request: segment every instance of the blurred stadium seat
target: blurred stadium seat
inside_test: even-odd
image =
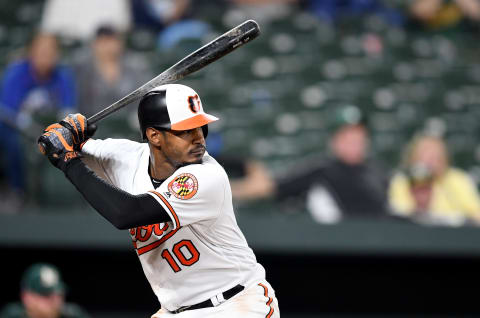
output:
[[[372,151],[389,168],[397,167],[405,142],[428,122],[433,122],[443,127],[452,150],[452,161],[463,168],[470,169],[477,165],[472,149],[478,145],[474,136],[478,130],[477,122],[480,117],[480,95],[476,86],[480,81],[480,67],[472,34],[429,34],[388,25],[374,16],[347,18],[336,29],[303,11],[294,11],[287,17],[262,26],[262,36],[246,46],[182,81],[202,93],[203,100],[210,110],[221,116],[224,122],[219,128],[225,139],[224,153],[240,153],[260,158],[275,174],[286,161],[293,163],[315,153],[326,153],[325,141],[329,132],[323,116],[341,103],[351,103],[357,105],[366,113],[372,134]],[[6,65],[9,55],[26,43],[30,33],[38,22],[42,1],[11,1],[1,0],[0,51],[5,58],[0,61],[0,65]],[[200,40],[186,40],[167,52],[155,52],[154,37],[145,30],[135,30],[129,35],[129,48],[143,53],[158,74],[202,44]],[[120,115],[102,122],[98,137],[115,137],[138,138],[130,115]],[[205,8],[200,12],[219,34],[227,30],[221,9],[209,10]],[[66,61],[75,45],[66,46]]]

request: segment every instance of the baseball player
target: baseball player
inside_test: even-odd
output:
[[[199,95],[192,89],[183,85],[171,84],[156,87],[142,97],[138,107],[138,116],[143,139],[146,143],[112,139],[100,140],[88,139],[95,127],[87,127],[86,117],[79,114],[69,115],[59,123],[50,125],[39,139],[45,146],[44,153],[53,165],[62,170],[83,196],[98,212],[119,229],[128,229],[145,274],[161,304],[161,309],[151,317],[280,317],[277,300],[273,289],[265,279],[265,270],[257,261],[236,222],[232,204],[232,196],[228,178],[224,170],[205,150],[205,141],[208,131],[208,124],[219,119],[204,112]]]

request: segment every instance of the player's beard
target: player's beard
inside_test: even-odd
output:
[[[206,149],[206,146],[202,144],[199,144],[196,148],[190,151],[189,150],[189,154],[195,156],[199,156],[199,159],[195,160],[193,162],[187,163],[190,164],[201,164],[203,161],[203,157],[205,153]],[[196,154],[198,155],[195,155]]]
[[[184,161],[182,162],[174,159],[166,153],[164,151],[164,156],[167,162],[171,165],[176,169],[193,164],[201,164],[203,161],[203,159],[204,151],[202,155],[199,159],[192,161]],[[190,152],[187,154],[191,154],[191,153],[199,148],[203,148],[203,150],[205,150],[205,146],[203,144],[196,149],[192,151],[188,151]]]
[[[201,164],[203,162],[203,158],[201,159],[200,159],[194,162],[187,162],[180,164],[177,168],[177,169],[179,168],[193,164]]]

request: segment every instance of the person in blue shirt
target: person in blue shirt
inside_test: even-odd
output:
[[[76,102],[76,94],[73,73],[65,66],[59,65],[59,49],[56,37],[52,34],[38,33],[33,39],[29,47],[27,57],[11,63],[4,72],[0,95],[0,111],[12,119],[23,129],[28,129],[32,116],[39,114],[54,113],[61,117],[74,109]],[[15,130],[0,123],[0,152],[3,157],[3,169],[9,186],[16,196],[20,196],[25,193],[26,187],[24,175],[23,158],[19,136]]]
[[[379,0],[307,0],[306,3],[309,11],[324,21],[328,23],[334,24],[344,16],[355,16],[369,14],[375,14],[383,18],[389,25],[399,26],[403,25],[405,19],[402,13]]]

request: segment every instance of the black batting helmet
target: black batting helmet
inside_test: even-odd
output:
[[[199,127],[203,128],[205,138],[208,132],[207,124],[219,119],[214,116],[205,113],[199,96],[194,90],[187,86],[178,84],[168,84],[156,87],[143,96],[138,107],[138,118],[143,140],[146,140],[146,129],[149,127],[176,130],[188,130]]]

